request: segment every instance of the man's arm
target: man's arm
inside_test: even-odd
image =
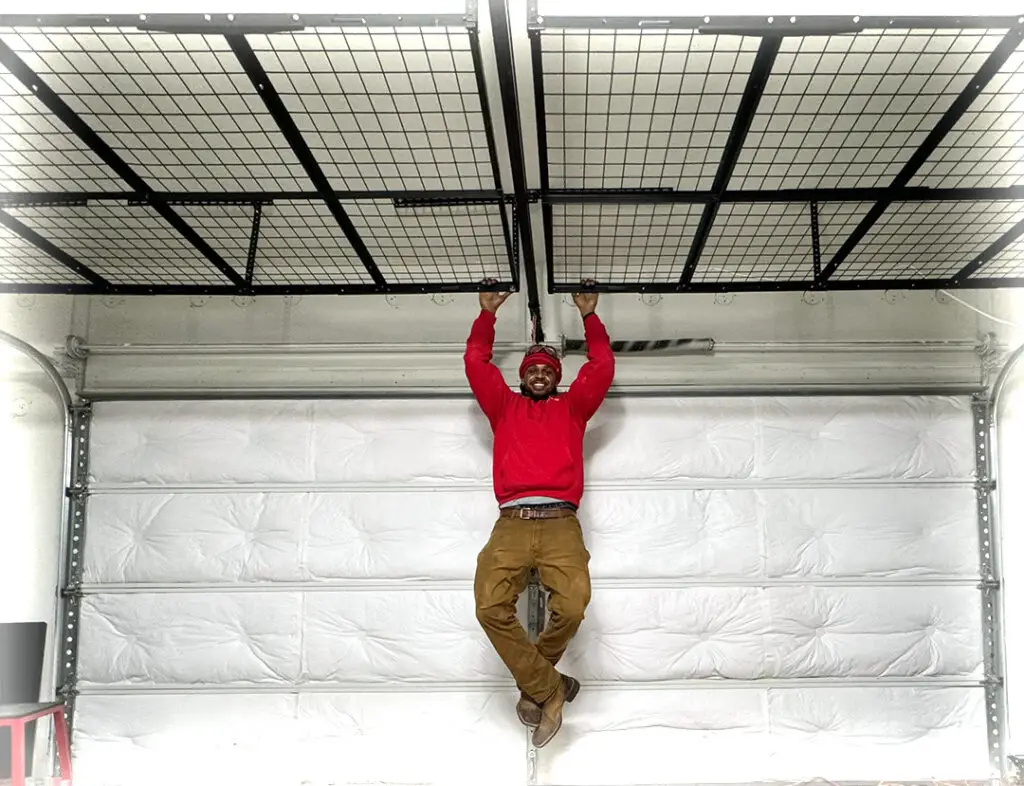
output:
[[[598,299],[597,292],[584,292],[574,294],[574,299],[583,320],[588,359],[571,385],[567,395],[569,399],[571,411],[584,422],[589,421],[603,402],[614,378],[615,361],[608,333],[600,319],[595,312]]]
[[[468,339],[464,358],[466,375],[476,400],[493,427],[496,423],[506,398],[512,394],[499,369],[491,362],[495,332],[496,311],[511,293],[481,292],[479,297],[481,310],[473,325]]]

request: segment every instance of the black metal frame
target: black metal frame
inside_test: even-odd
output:
[[[489,6],[500,92],[514,191],[513,198],[520,231],[522,235],[522,257],[524,261],[528,309],[533,322],[534,341],[540,342],[544,340],[531,221],[528,203],[526,177],[522,144],[522,128],[519,115],[513,50],[505,0],[489,0]]]
[[[782,41],[780,36],[766,36],[761,40],[754,65],[751,71],[712,185],[712,196],[705,204],[700,223],[693,239],[679,283],[681,287],[689,286],[715,220],[721,199],[726,190],[760,101],[765,86],[772,69]]]
[[[837,282],[831,277],[890,205],[896,202],[999,199],[1023,200],[1024,187],[939,188],[911,187],[908,183],[1024,39],[1024,17],[721,17],[538,17],[531,7],[530,30],[538,120],[538,140],[542,170],[542,188],[536,195],[549,211],[552,204],[702,204],[704,209],[678,284],[658,282],[606,283],[595,286],[598,291],[655,293],[950,288],[997,288],[1021,286],[1024,278],[972,278],[982,266],[1024,234],[1024,220],[948,278],[869,278]],[[760,46],[710,191],[682,191],[660,188],[615,189],[611,188],[549,189],[544,99],[542,30],[559,28],[578,30],[622,30],[679,29],[711,35],[740,35],[761,37]],[[889,186],[872,188],[729,190],[727,186],[783,37],[848,34],[873,29],[1010,29]],[[800,281],[765,281],[693,282],[693,276],[721,203],[807,203],[814,276]],[[832,258],[822,267],[818,221],[819,205],[832,202],[871,202],[875,204]],[[576,282],[557,280],[549,274],[549,290],[555,294],[578,290]],[[545,221],[545,242],[549,249],[554,242],[550,222]]]
[[[500,169],[479,48],[475,0],[468,0],[465,14],[343,15],[256,14],[56,15],[0,15],[0,27],[74,27],[127,28],[151,32],[223,35],[315,189],[300,191],[218,192],[156,192],[8,46],[0,40],[0,62],[93,152],[126,183],[121,192],[0,192],[0,224],[87,281],[82,284],[0,283],[0,292],[99,294],[414,294],[519,289],[518,251],[500,183]],[[469,37],[473,66],[495,189],[472,191],[414,191],[392,190],[342,191],[333,189],[245,35],[300,31],[307,27],[358,28],[391,27],[464,27]],[[389,200],[396,209],[422,207],[435,204],[494,205],[500,216],[510,278],[487,285],[477,281],[439,281],[420,284],[388,283],[340,201]],[[151,207],[227,278],[226,284],[120,284],[111,282],[2,209],[14,207],[84,206],[92,202],[110,202]],[[324,203],[373,284],[253,284],[263,208],[277,201],[304,201]],[[173,205],[232,205],[252,205],[253,217],[244,277],[222,258],[174,209]]]
[[[540,297],[530,214],[530,203],[540,203],[549,293],[578,290],[579,282],[556,280],[552,206],[560,204],[695,204],[704,208],[678,281],[600,282],[594,289],[611,292],[690,292],[1018,287],[1024,278],[977,276],[987,263],[1024,235],[1023,220],[947,278],[889,277],[836,280],[835,273],[890,205],[902,202],[997,200],[1024,201],[1024,186],[932,188],[907,185],[1024,39],[1024,24],[1016,17],[629,17],[538,17],[533,3],[528,28],[534,95],[519,96],[507,9],[503,0],[489,0],[500,97],[487,95],[474,0],[468,0],[465,15],[361,15],[243,14],[73,15],[0,15],[0,28],[76,26],[224,36],[314,188],[294,191],[172,192],[156,190],[134,170],[11,49],[0,41],[0,62],[125,184],[120,192],[0,192],[0,224],[84,280],[74,284],[0,283],[0,291],[100,294],[351,294],[461,292],[520,288],[519,249],[521,244],[529,310],[541,341]],[[295,32],[314,27],[370,28],[392,26],[413,27],[440,26],[466,29],[495,188],[471,190],[382,190],[348,191],[334,189],[245,36],[258,33]],[[660,188],[550,188],[543,66],[542,32],[554,28],[619,30],[676,29],[711,35],[757,36],[762,40],[709,191]],[[729,184],[780,44],[786,37],[847,34],[876,29],[982,30],[995,28],[1009,31],[889,185],[866,188],[729,189]],[[341,201],[389,200],[395,210],[440,206],[492,206],[499,212],[510,280],[485,285],[480,282],[434,280],[413,284],[388,283]],[[224,283],[116,284],[92,270],[4,208],[79,206],[113,201],[151,208],[226,278]],[[721,205],[732,203],[804,203],[808,212],[808,234],[814,265],[806,280],[694,281],[694,276]],[[253,284],[265,208],[277,201],[304,201],[325,204],[372,283]],[[177,205],[233,205],[252,205],[253,217],[243,273],[235,269],[173,208]],[[871,203],[871,208],[830,259],[823,259],[818,211],[833,203]],[[520,99],[533,101],[537,119],[540,189],[527,187]],[[504,192],[491,111],[498,99],[509,145],[512,191]]]
[[[944,114],[891,184],[893,190],[907,185],[911,179],[937,147],[941,141],[963,115],[980,92],[995,75],[1012,54],[1024,38],[1024,29],[1010,30],[988,58],[979,71]],[[816,284],[820,285],[827,281],[874,225],[891,203],[890,199],[882,198],[873,206],[816,279]]]
[[[259,60],[243,34],[234,34],[225,36],[244,70],[300,162],[358,257],[377,286],[385,286],[385,280],[348,215],[337,198],[330,191],[330,184]]]

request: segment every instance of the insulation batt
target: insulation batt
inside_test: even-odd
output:
[[[251,784],[434,784],[527,783],[525,737],[511,709],[517,693],[474,619],[471,583],[476,559],[497,514],[490,486],[489,428],[471,400],[115,403],[94,405],[85,581],[92,587],[82,606],[76,737],[76,782],[91,785],[247,782]],[[751,782],[760,780],[983,778],[988,775],[983,692],[967,685],[983,674],[978,571],[970,401],[939,397],[771,398],[610,398],[591,423],[586,437],[587,487],[580,514],[592,560],[593,602],[561,666],[584,682],[559,734],[538,756],[537,782],[551,786]]]

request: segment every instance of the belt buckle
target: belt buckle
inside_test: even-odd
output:
[[[527,507],[523,507],[519,509],[519,517],[523,520],[530,520],[534,518],[534,512],[531,508]]]

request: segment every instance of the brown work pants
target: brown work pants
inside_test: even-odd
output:
[[[538,703],[546,701],[556,690],[560,677],[555,667],[581,623],[591,596],[591,589],[588,565],[590,556],[585,547],[579,519],[567,510],[565,515],[557,518],[526,520],[511,518],[499,518],[486,545],[479,554],[474,586],[477,618],[493,646],[513,676],[519,689]],[[535,645],[531,641],[516,616],[516,601],[525,588],[531,568],[536,568],[542,585],[550,591],[548,607],[551,616]]]

